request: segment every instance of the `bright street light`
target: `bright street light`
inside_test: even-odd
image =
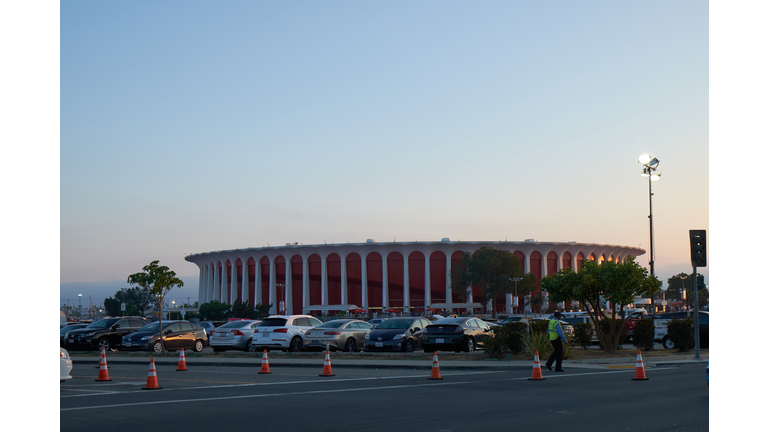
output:
[[[657,158],[645,154],[641,154],[638,159],[638,162],[642,164],[643,168],[640,175],[649,178],[648,184],[649,186],[649,213],[650,235],[650,260],[649,264],[651,276],[655,275],[654,266],[655,255],[654,246],[653,216],[652,209],[652,196],[653,196],[651,183],[660,179],[661,173],[656,171],[660,162]],[[651,296],[651,310],[655,313],[655,306],[653,296]]]

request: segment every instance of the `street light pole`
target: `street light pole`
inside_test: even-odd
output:
[[[515,293],[513,305],[513,313],[516,313],[519,301],[518,302],[517,287],[517,283],[523,279],[524,278],[509,278],[509,280],[514,282],[515,286]]]
[[[642,154],[637,161],[643,165],[643,169],[640,175],[648,177],[649,193],[649,213],[650,235],[650,260],[649,265],[650,269],[650,273],[653,277],[655,275],[654,262],[655,258],[654,243],[653,213],[652,210],[652,181],[656,181],[660,179],[661,173],[656,171],[660,162],[657,158],[652,157],[646,154]],[[651,298],[651,309],[655,314],[655,303],[652,295]]]

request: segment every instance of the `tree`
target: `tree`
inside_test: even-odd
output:
[[[216,300],[211,301],[203,304],[199,306],[198,315],[204,320],[223,320],[231,316],[230,313],[230,305]]]
[[[655,276],[649,275],[647,270],[636,263],[634,257],[630,256],[622,264],[607,260],[600,265],[593,261],[586,261],[580,271],[576,272],[570,268],[564,269],[542,279],[542,286],[550,295],[550,299],[556,303],[575,299],[585,304],[590,317],[596,323],[601,319],[609,319],[606,331],[598,325],[595,330],[598,338],[604,349],[610,352],[616,350],[624,327],[625,312],[624,305],[632,303],[636,297],[650,297],[661,288],[661,282]],[[601,298],[611,302],[612,306],[608,316],[601,305]]]
[[[690,274],[682,272],[667,279],[668,286],[664,296],[668,301],[673,299],[683,301],[683,289],[685,290],[686,296],[685,303],[691,308],[693,308],[694,295],[693,288],[693,279]],[[697,274],[697,284],[698,293],[699,307],[706,305],[709,294],[706,285],[702,283],[698,279],[704,277],[700,274]],[[657,294],[657,298],[661,301],[661,296]]]
[[[160,337],[163,354],[165,353],[164,341],[162,331],[162,306],[165,296],[175,287],[183,287],[183,281],[176,277],[176,273],[172,271],[166,266],[160,266],[158,259],[142,268],[142,272],[133,274],[127,277],[127,282],[132,285],[137,285],[143,289],[147,289],[152,296],[157,299],[160,314],[159,325]]]
[[[514,292],[515,286],[511,279],[520,277],[524,279],[517,284],[517,295],[527,295],[535,286],[535,275],[529,274],[524,276],[520,260],[510,252],[487,247],[483,247],[471,254],[467,252],[462,254],[460,264],[451,269],[451,286],[453,290],[466,293],[468,287],[483,287],[485,298],[491,300],[492,317],[496,317],[496,311],[494,306],[495,298],[502,295]]]

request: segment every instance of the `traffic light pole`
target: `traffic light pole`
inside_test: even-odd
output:
[[[696,277],[697,273],[697,267],[694,266],[693,269],[692,282],[694,294],[694,332],[695,354],[695,359],[700,360],[699,316],[698,293],[698,278]]]

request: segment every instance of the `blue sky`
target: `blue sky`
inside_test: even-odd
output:
[[[709,227],[709,68],[709,14],[707,2],[482,2],[425,1],[416,3],[304,2],[227,2],[224,6],[207,2],[78,2],[61,4],[60,280],[63,300],[88,287],[109,286],[107,293],[155,258],[181,275],[187,284],[177,297],[197,297],[197,267],[184,261],[184,254],[271,244],[411,240],[522,240],[595,242],[649,248],[648,187],[636,157],[645,152],[661,159],[662,180],[653,184],[657,275],[663,280],[682,271],[689,272],[688,229]]]

